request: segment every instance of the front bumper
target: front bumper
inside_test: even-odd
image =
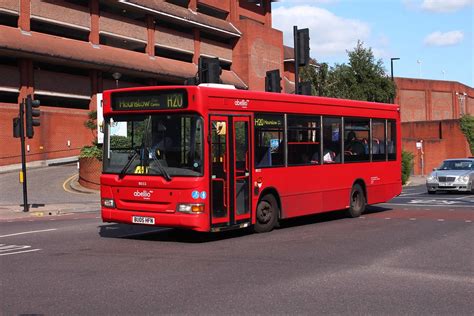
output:
[[[472,188],[471,189],[472,184],[470,183],[463,184],[459,183],[427,183],[427,190],[432,192],[437,191],[453,191],[466,192],[470,192]]]
[[[198,214],[172,213],[161,213],[137,211],[123,210],[106,208],[102,207],[101,212],[103,222],[110,222],[130,224],[136,225],[138,224],[132,223],[132,216],[154,217],[155,221],[155,226],[164,227],[182,228],[196,231],[207,232],[210,230],[209,216],[205,213]]]

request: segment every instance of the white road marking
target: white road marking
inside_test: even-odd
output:
[[[412,206],[420,206],[437,207],[445,207],[445,205],[433,204],[419,204],[413,205],[412,203]],[[382,203],[378,205],[382,205],[399,206],[406,206],[406,204],[400,203]],[[456,205],[456,208],[467,208],[471,209],[474,207],[471,205]]]
[[[5,252],[15,250],[20,250],[24,249],[31,248],[31,246],[26,246],[8,245],[2,245],[0,248],[0,252]]]
[[[39,230],[35,231],[30,231],[17,233],[4,235],[0,235],[0,238],[15,236],[27,234],[39,233],[46,232],[54,231],[58,230],[54,228],[54,229]]]
[[[42,249],[32,249],[30,250],[19,251],[15,252],[9,253],[0,254],[0,256],[12,255],[17,254],[25,253],[29,252],[33,252],[41,250]]]
[[[398,197],[412,196],[415,195],[423,195],[426,193],[424,192],[419,192],[417,193],[407,193],[399,195]]]

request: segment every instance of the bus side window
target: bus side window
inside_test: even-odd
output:
[[[284,166],[283,155],[284,149],[283,142],[284,130],[283,132],[284,123],[283,115],[263,114],[256,114],[254,122],[255,126],[255,168],[265,167]]]
[[[387,123],[387,146],[388,160],[395,160],[396,158],[396,125],[394,120],[388,120]]]

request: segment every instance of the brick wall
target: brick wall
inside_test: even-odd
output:
[[[82,146],[91,144],[93,137],[92,133],[83,126],[83,122],[87,119],[87,110],[58,109],[49,107],[41,107],[41,127],[35,127],[35,134],[33,139],[26,139],[26,145],[29,145],[30,150],[26,154],[26,158],[27,162],[39,160],[46,160],[65,157],[76,156],[78,155]],[[0,148],[0,166],[19,163],[21,161],[20,142],[20,138],[13,138],[12,123],[13,118],[18,115],[18,105],[4,104],[0,104],[1,109],[0,116]],[[70,146],[68,146],[67,140],[70,140]]]
[[[444,120],[440,121],[418,122],[408,122],[402,123],[402,150],[414,153],[414,175],[429,174],[432,169],[438,167],[444,159],[453,158],[459,158],[471,156],[469,146],[464,135],[461,131],[459,125],[459,120]],[[424,170],[421,169],[422,151],[416,148],[416,143],[423,140],[423,148]]]

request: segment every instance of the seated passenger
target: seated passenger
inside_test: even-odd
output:
[[[335,158],[336,156],[335,152],[328,149],[325,149],[323,152],[323,159],[324,163],[333,163],[335,162]]]

